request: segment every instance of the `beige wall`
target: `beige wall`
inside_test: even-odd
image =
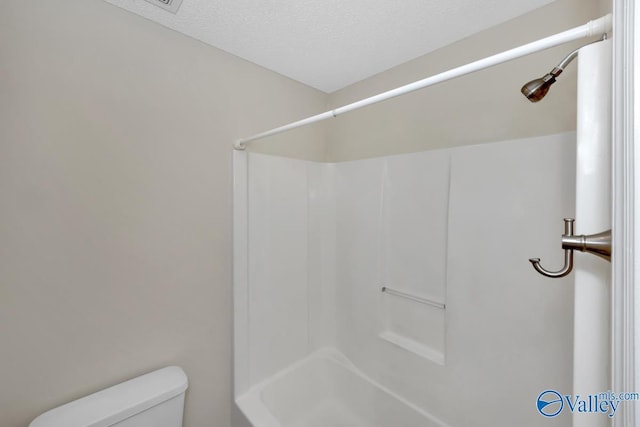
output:
[[[185,418],[187,427],[229,426],[231,394],[231,150],[232,139],[324,110],[326,95],[169,30],[98,0],[5,0],[0,3],[0,426],[22,427],[41,412],[104,387],[168,364],[182,365],[190,379]],[[321,158],[324,152],[322,128],[310,128],[260,146],[302,158]]]
[[[523,83],[548,73],[567,53],[586,41],[582,40],[538,53],[436,86],[343,115],[331,121],[328,131],[327,161],[340,161],[453,146],[552,134],[575,129],[576,64],[572,64],[560,78],[543,101],[532,105],[519,92]],[[455,67],[585,23],[604,14],[610,7],[610,0],[558,0],[549,5],[416,59],[331,94],[329,103],[334,108],[394,88]]]

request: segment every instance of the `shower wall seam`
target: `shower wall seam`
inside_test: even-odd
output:
[[[446,212],[446,222],[445,255],[444,286],[444,303],[448,304],[449,283],[450,253],[450,245],[451,207],[451,186],[454,163],[452,155],[449,155],[448,184],[447,199],[446,203],[447,207]],[[443,353],[446,358],[447,340],[447,336],[446,332],[447,328],[447,313],[445,310],[444,315],[444,330],[445,328],[444,338]]]

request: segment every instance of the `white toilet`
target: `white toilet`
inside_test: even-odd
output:
[[[45,412],[30,423],[29,427],[108,427],[112,426],[123,427],[182,427],[185,392],[188,386],[188,381],[186,375],[182,369],[176,366],[170,366],[127,381]]]

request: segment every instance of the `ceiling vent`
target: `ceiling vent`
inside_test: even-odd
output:
[[[175,14],[180,6],[182,2],[182,0],[146,0],[146,1]]]

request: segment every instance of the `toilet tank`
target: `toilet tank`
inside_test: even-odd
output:
[[[171,366],[138,377],[58,407],[42,414],[30,423],[28,427],[108,427],[112,426],[123,427],[182,427],[184,398],[188,383],[186,375],[182,369],[176,366]]]

